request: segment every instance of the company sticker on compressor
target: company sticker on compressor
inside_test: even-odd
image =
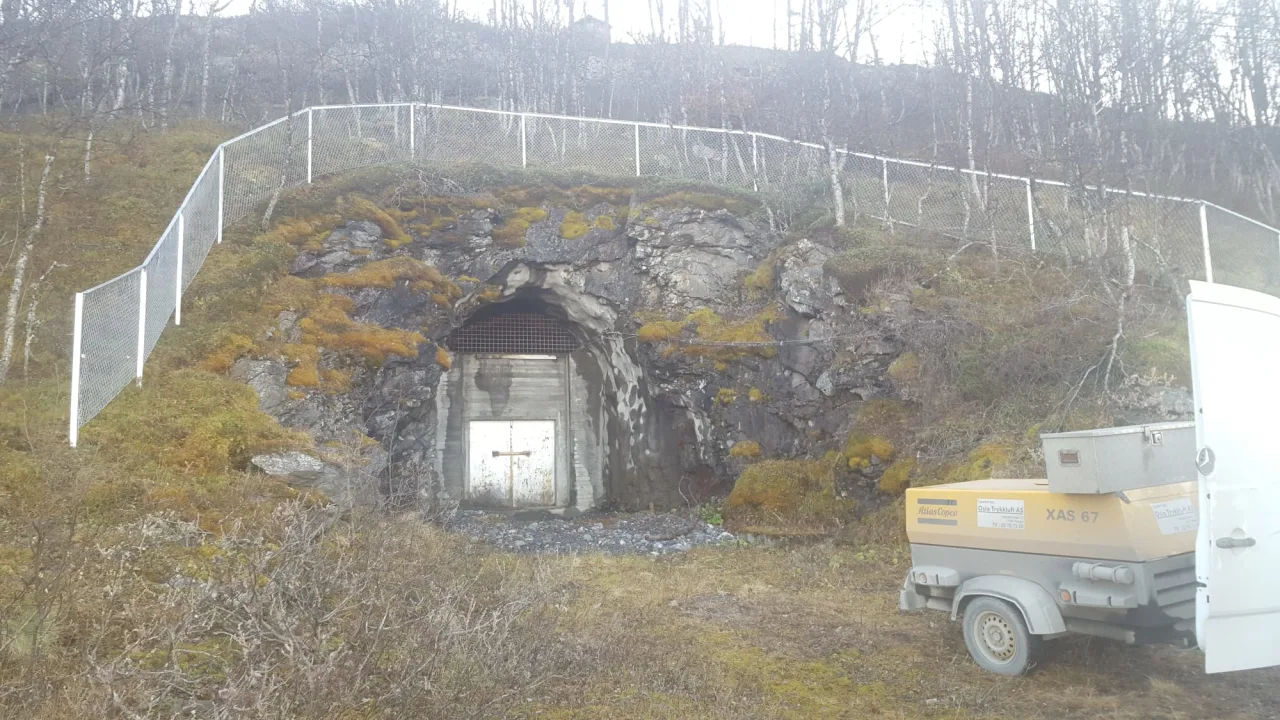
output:
[[[977,499],[977,524],[979,528],[1018,530],[1025,530],[1025,509],[1023,500],[999,499]]]
[[[1151,503],[1151,507],[1162,535],[1168,535],[1194,531],[1198,529],[1198,512],[1189,498],[1181,498],[1174,500]]]

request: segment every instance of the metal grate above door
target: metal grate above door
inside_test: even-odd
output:
[[[448,340],[448,347],[455,352],[493,354],[547,354],[558,355],[571,353],[579,348],[580,343],[570,330],[567,324],[554,317],[540,313],[508,312],[477,319],[453,331]]]

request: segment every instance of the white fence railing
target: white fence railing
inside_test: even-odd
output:
[[[1262,289],[1280,283],[1280,230],[1205,201],[1099,187],[1087,187],[840,150],[829,153],[822,146],[760,133],[411,103],[313,107],[296,112],[219,145],[143,265],[75,296],[70,438],[74,447],[80,429],[132,381],[141,381],[144,364],[170,319],[180,325],[183,295],[226,226],[243,219],[279,191],[310,182],[315,177],[364,166],[398,163],[437,165],[471,162],[503,167],[585,171],[601,175],[664,176],[769,194],[780,209],[834,199],[834,178],[838,178],[849,216],[863,214],[895,226],[915,226],[1014,249],[1054,253],[1077,259],[1103,256],[1124,237],[1135,251],[1139,269],[1153,276],[1189,277]]]

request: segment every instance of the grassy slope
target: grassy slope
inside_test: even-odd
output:
[[[245,457],[257,450],[300,442],[259,413],[246,387],[199,366],[234,334],[255,335],[266,321],[259,299],[288,266],[291,248],[242,230],[214,251],[190,295],[183,328],[169,329],[148,366],[144,388],[129,390],[86,430],[84,450],[65,448],[66,297],[140,261],[221,133],[217,129],[188,128],[122,143],[101,165],[99,182],[83,188],[64,176],[35,268],[61,256],[74,266],[50,276],[43,340],[32,378],[0,390],[0,671],[4,716],[49,718],[107,714],[121,707],[167,715],[189,699],[225,698],[228,691],[301,716],[691,717],[1058,717],[1257,716],[1280,708],[1273,671],[1206,679],[1195,655],[1078,640],[1055,645],[1057,655],[1033,678],[1009,681],[982,674],[965,659],[958,630],[939,615],[903,616],[894,607],[906,556],[897,538],[900,508],[890,504],[839,545],[705,550],[674,558],[535,559],[494,554],[407,520],[327,519],[289,488],[243,472]],[[1047,389],[1008,412],[989,390],[1008,368],[1049,378],[1061,368],[1022,367],[1009,359],[1037,353],[1053,317],[1106,333],[1088,304],[1044,302],[1036,316],[1026,298],[1051,296],[1053,268],[990,267],[964,258],[930,293],[912,297],[913,310],[986,328],[942,344],[955,351],[921,357],[918,373],[899,367],[903,384],[926,396],[952,386],[945,403],[912,405],[911,432],[900,444],[935,442],[951,448],[924,464],[916,483],[993,470],[992,457],[1016,468],[1030,445],[1027,424],[1049,404]],[[339,183],[282,206],[282,213],[313,214],[345,187]],[[1178,341],[1154,330],[1141,340],[1157,356]],[[263,642],[251,649],[235,638],[236,627],[257,627]],[[868,313],[896,291],[890,280],[866,302]],[[296,541],[323,519],[323,542]],[[428,689],[399,673],[422,666]],[[272,692],[250,682],[265,675],[280,683]],[[984,441],[993,446],[975,458],[965,454]],[[989,356],[1004,360],[974,367],[972,359]],[[271,624],[281,616],[307,622]]]

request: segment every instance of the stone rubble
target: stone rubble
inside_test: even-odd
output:
[[[666,555],[690,550],[695,547],[735,544],[739,541],[735,535],[687,513],[669,512],[601,515],[597,514],[568,518],[537,512],[538,520],[519,520],[530,515],[522,513],[515,516],[478,510],[460,511],[444,525],[449,530],[506,551],[526,553],[575,554],[585,553]]]

